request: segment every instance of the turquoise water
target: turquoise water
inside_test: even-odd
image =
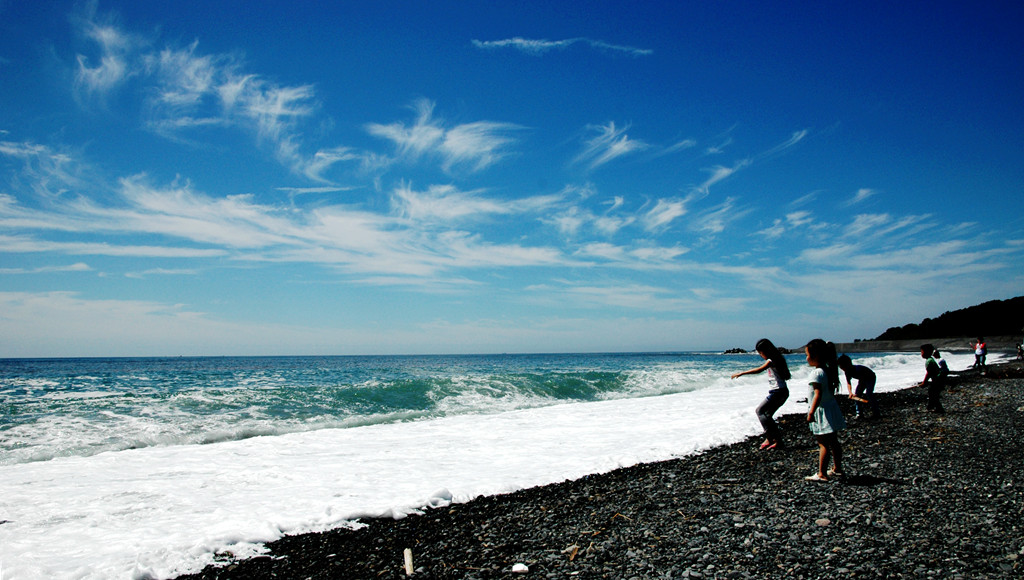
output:
[[[0,563],[4,580],[46,578],[162,578],[200,569],[225,551],[247,556],[262,552],[261,544],[289,534],[348,526],[365,517],[403,517],[420,509],[562,481],[638,463],[660,461],[743,440],[761,432],[754,410],[768,390],[767,377],[758,374],[730,380],[731,373],[760,365],[758,356],[691,353],[550,355],[0,360],[0,522]],[[925,366],[917,353],[873,353],[854,357],[877,372],[879,392],[905,388],[920,382]],[[804,413],[810,369],[800,355],[790,357],[792,395],[779,414]],[[967,368],[974,355],[947,356],[951,369]]]
[[[728,368],[747,366],[756,357],[694,353],[646,353],[638,354],[568,354],[456,356],[263,357],[30,359],[0,360],[0,465],[158,445],[207,443],[292,432],[434,418],[451,415],[493,413],[565,403],[653,396],[698,389],[728,374]]]

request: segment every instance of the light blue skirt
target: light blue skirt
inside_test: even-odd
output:
[[[834,398],[830,398],[820,403],[818,407],[814,412],[813,421],[808,424],[811,432],[816,435],[822,435],[840,431],[846,428],[846,422],[838,403]]]

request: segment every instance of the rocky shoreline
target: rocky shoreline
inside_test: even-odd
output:
[[[1024,366],[1016,362],[990,366],[986,376],[972,370],[954,374],[943,398],[945,415],[926,413],[924,389],[914,388],[879,395],[883,419],[854,422],[841,434],[847,476],[825,483],[807,482],[802,478],[816,470],[817,449],[801,415],[787,415],[780,420],[789,447],[781,451],[758,451],[755,438],[688,457],[630,468],[425,511],[420,517],[368,520],[366,528],[289,536],[268,545],[267,555],[241,561],[227,561],[180,580],[248,579],[407,578],[403,553],[411,550],[414,578],[728,578],[831,578],[840,574],[864,578],[1006,578],[1024,575]]]

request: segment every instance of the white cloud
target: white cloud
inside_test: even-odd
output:
[[[506,200],[483,197],[480,191],[462,191],[451,185],[432,185],[424,192],[414,191],[409,185],[403,184],[395,189],[391,197],[392,209],[402,217],[418,222],[445,224],[457,220],[495,215],[507,215],[539,212],[543,212],[563,200],[563,194]]]
[[[755,233],[770,239],[777,239],[781,237],[786,233],[793,230],[815,230],[825,226],[819,224],[815,224],[813,215],[810,211],[801,210],[788,213],[784,219],[778,218],[774,220],[771,226]]]
[[[806,130],[796,132],[786,141],[766,151],[760,153],[750,158],[739,160],[730,167],[719,165],[706,169],[711,173],[710,177],[692,190],[696,193],[707,195],[712,186],[730,177],[740,170],[750,166],[757,162],[791,148],[802,140],[808,134]],[[725,146],[732,143],[731,137],[723,145],[709,149],[707,153],[721,153]]]
[[[336,147],[317,151],[313,156],[297,166],[305,176],[314,181],[321,182],[329,181],[324,177],[324,173],[336,164],[342,162],[354,161],[365,162],[366,156],[362,154],[358,153],[347,147]]]
[[[515,141],[503,134],[518,128],[513,124],[481,121],[459,125],[447,131],[440,149],[443,153],[443,168],[448,171],[452,166],[465,163],[471,165],[474,170],[481,170],[493,164],[504,156],[503,148]]]
[[[124,277],[141,279],[152,276],[169,276],[190,275],[194,275],[198,274],[198,270],[194,269],[178,269],[155,268],[137,272],[127,272]]]
[[[666,148],[659,153],[661,155],[669,154],[688,149],[695,147],[698,143],[692,139],[685,139],[674,144]]]
[[[717,166],[709,169],[711,176],[696,188],[695,192],[706,195],[709,193],[710,187],[728,178],[741,169],[751,164],[751,160],[741,160],[732,167]]]
[[[866,239],[887,239],[892,240],[897,237],[905,238],[910,237],[932,228],[934,224],[928,219],[932,216],[927,214],[921,215],[911,215],[896,219],[888,214],[860,214],[855,216],[853,222],[844,229],[843,235],[847,237],[858,237]]]
[[[854,221],[845,228],[844,235],[850,237],[856,237],[867,232],[877,231],[883,226],[891,221],[891,217],[887,214],[863,214],[855,216]]]
[[[583,231],[584,227],[589,225],[598,233],[603,236],[612,236],[624,228],[629,226],[636,222],[637,218],[633,216],[596,215],[590,211],[577,206],[572,206],[549,218],[541,218],[545,222],[554,224],[563,235],[574,236]]]
[[[78,272],[84,272],[93,270],[86,263],[77,263],[65,266],[45,266],[28,269],[20,268],[0,268],[0,274],[26,274],[49,273]],[[3,236],[0,236],[1,241]]]
[[[789,139],[782,143],[772,148],[757,155],[756,159],[759,160],[782,152],[794,146],[805,138],[809,132],[808,130],[801,130],[793,133]]]
[[[571,207],[563,212],[547,220],[555,225],[559,232],[568,236],[575,236],[582,229],[584,225],[593,221],[594,217],[590,212],[584,211],[577,207]]]
[[[594,169],[615,159],[647,148],[648,144],[638,140],[632,140],[625,133],[628,127],[617,129],[614,122],[601,126],[592,126],[587,128],[598,133],[595,137],[586,141],[584,151],[577,156],[576,162],[587,162],[590,169]]]
[[[912,276],[916,279],[935,278],[952,278],[979,271],[987,271],[1007,267],[998,260],[1016,251],[1012,248],[988,247],[982,250],[972,250],[973,244],[967,240],[945,240],[937,242],[872,250],[858,244],[838,243],[823,247],[806,249],[801,252],[798,259],[816,265],[828,266],[846,275],[866,275],[878,277],[895,276]]]
[[[145,127],[172,140],[188,142],[188,133],[196,128],[213,127],[235,128],[250,131],[259,142],[269,144],[277,159],[291,170],[319,181],[325,181],[323,173],[332,164],[342,159],[332,155],[332,149],[324,155],[307,156],[301,151],[298,126],[318,109],[313,85],[282,86],[243,70],[243,63],[234,54],[201,54],[198,40],[183,48],[168,47],[152,51],[146,42],[110,23],[99,23],[94,9],[79,22],[82,33],[99,46],[99,64],[79,54],[75,85],[85,94],[101,96],[133,79],[139,80],[141,94],[145,95]]]
[[[738,220],[749,214],[752,210],[748,208],[737,208],[733,198],[727,198],[725,201],[711,208],[704,210],[693,222],[692,227],[696,230],[713,236],[724,231],[729,224]]]
[[[778,218],[773,221],[772,225],[754,233],[769,239],[777,239],[784,235],[787,229],[783,224],[783,220]]]
[[[106,243],[70,242],[39,240],[29,237],[0,235],[0,253],[60,253],[70,255],[95,255],[125,257],[168,258],[209,258],[226,256],[229,252],[219,249],[203,249],[168,246],[136,245],[117,245]]]
[[[664,246],[646,245],[630,247],[621,246],[606,242],[592,242],[582,245],[577,252],[577,255],[604,260],[617,266],[638,270],[664,270],[679,269],[680,265],[675,259],[687,253],[689,249],[678,245],[670,246]]]
[[[646,56],[653,54],[652,50],[612,44],[606,42],[584,38],[575,38],[552,41],[541,39],[527,39],[519,37],[489,41],[472,40],[473,44],[478,48],[491,50],[505,48],[511,48],[535,56],[539,56],[553,50],[564,50],[576,44],[583,44],[598,50],[624,53],[633,56]]]
[[[432,186],[425,192],[415,192],[406,184],[395,189],[392,196],[392,205],[402,216],[415,221],[438,221],[442,223],[464,218],[492,214],[509,214],[512,210],[505,204],[496,200],[477,197],[477,192],[463,192],[450,185]]]
[[[558,249],[545,247],[531,247],[508,243],[503,244],[486,242],[477,234],[451,231],[441,234],[437,240],[439,246],[455,265],[462,267],[489,267],[498,266],[507,267],[530,266],[564,266],[573,265],[571,260],[566,259]]]
[[[0,235],[0,251],[26,253],[52,252],[76,255],[213,258],[226,257],[249,261],[297,261],[332,265],[352,274],[372,273],[427,277],[453,273],[456,268],[483,268],[568,263],[559,249],[493,242],[473,233],[454,231],[445,222],[452,219],[477,219],[493,215],[536,214],[538,218],[547,210],[564,201],[569,192],[508,200],[489,199],[476,192],[464,192],[450,186],[435,186],[422,193],[403,186],[394,193],[396,216],[382,215],[342,206],[319,206],[307,211],[296,207],[260,204],[250,194],[213,197],[194,190],[188,183],[156,187],[143,175],[120,179],[112,202],[102,203],[83,195],[52,199],[44,209],[25,207],[13,196],[0,193],[0,224],[11,232],[34,230],[33,235]],[[35,237],[40,230],[96,235],[136,236],[130,244],[73,240],[51,241]],[[27,160],[53,157],[46,148],[3,142],[0,154]],[[161,240],[161,244],[140,243],[139,235]]]
[[[845,244],[839,243],[824,247],[816,248],[807,248],[800,253],[799,259],[815,264],[828,265],[846,261],[852,258],[857,247],[852,244]]]
[[[676,219],[684,215],[688,212],[688,205],[692,200],[692,198],[683,199],[675,198],[670,198],[666,199],[659,199],[654,206],[642,216],[642,221],[646,230],[650,231],[663,229]]]
[[[845,204],[846,206],[850,206],[862,203],[864,201],[877,194],[876,190],[865,188],[860,188]]]
[[[814,202],[819,194],[822,193],[819,191],[813,191],[796,199],[789,203],[789,207],[799,207]]]
[[[634,223],[637,219],[631,216],[622,217],[603,215],[605,216],[597,216],[593,218],[594,227],[603,235],[610,236],[615,234],[622,229]]]
[[[127,79],[136,74],[135,52],[144,45],[143,40],[134,35],[123,32],[109,19],[104,23],[96,19],[95,4],[90,4],[83,17],[77,19],[82,35],[98,46],[98,57],[91,58],[81,54],[76,55],[77,69],[75,73],[75,85],[88,96],[101,96],[124,83]]]
[[[84,176],[85,172],[68,153],[57,151],[49,147],[28,142],[20,142],[0,141],[0,154],[16,159],[22,163],[22,175],[19,180],[25,182],[35,194],[43,198],[57,198],[71,190],[85,187],[88,178]]]
[[[397,156],[415,161],[424,156],[435,156],[440,159],[444,170],[449,171],[455,166],[467,166],[473,171],[483,170],[507,155],[506,148],[516,141],[509,135],[522,127],[508,123],[481,121],[445,128],[442,122],[433,117],[434,103],[424,99],[417,101],[414,107],[418,114],[414,123],[410,127],[400,122],[385,125],[374,123],[367,124],[366,129],[369,134],[389,140],[397,146]]]
[[[357,188],[354,187],[323,186],[321,187],[277,187],[276,190],[284,192],[293,197],[310,194],[329,193],[333,193],[349,191]]]
[[[188,186],[161,188],[152,187],[141,178],[121,179],[121,193],[129,208],[102,208],[91,204],[81,204],[81,209],[91,215],[95,223],[104,224],[110,229],[122,229],[133,232],[167,235],[230,248],[256,248],[289,243],[302,236],[301,227],[293,221],[285,210],[253,203],[250,195],[238,195],[221,198],[213,198],[194,191]]]
[[[813,222],[813,215],[808,211],[797,211],[786,214],[786,220],[790,227],[797,228],[807,225]]]

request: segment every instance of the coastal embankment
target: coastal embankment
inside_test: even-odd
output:
[[[1024,366],[1017,361],[954,373],[943,397],[944,415],[925,412],[926,392],[919,386],[879,395],[882,419],[855,421],[841,435],[846,475],[823,483],[803,480],[816,469],[817,449],[802,413],[780,418],[787,449],[760,451],[755,437],[692,456],[624,468],[579,479],[433,508],[403,519],[366,519],[364,528],[288,536],[268,545],[266,555],[238,562],[225,553],[223,563],[179,580],[339,578],[430,578],[477,579],[521,576],[525,578],[834,578],[841,575],[868,578],[1010,578],[1024,574],[1024,435]],[[841,399],[850,418],[849,400]]]

